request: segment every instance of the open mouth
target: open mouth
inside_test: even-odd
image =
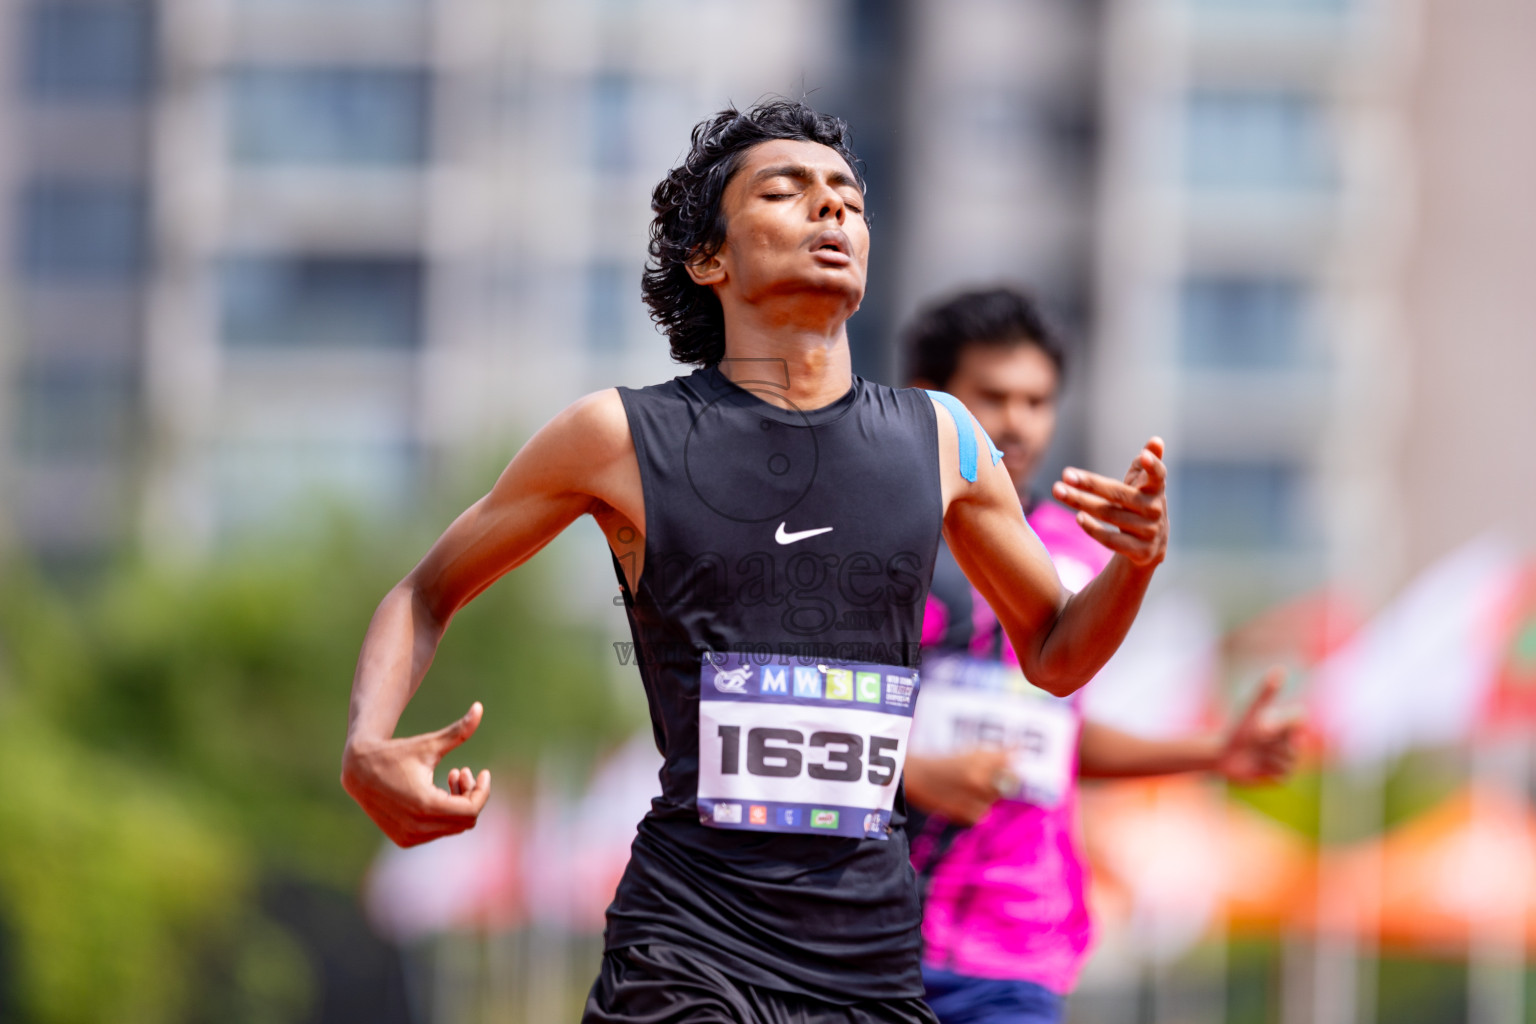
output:
[[[815,257],[821,262],[838,265],[845,265],[850,262],[848,240],[839,232],[828,231],[819,236],[813,243],[812,250]]]

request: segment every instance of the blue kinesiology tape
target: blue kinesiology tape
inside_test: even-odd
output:
[[[964,405],[950,394],[939,391],[929,390],[925,392],[947,410],[956,425],[958,438],[960,471],[965,481],[974,482],[978,479],[978,452],[974,431],[981,429]],[[1001,460],[1002,455],[983,428],[980,433],[986,439],[993,466]]]

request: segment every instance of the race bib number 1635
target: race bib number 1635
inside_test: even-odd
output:
[[[916,670],[889,665],[835,663],[800,664],[791,659],[766,662],[747,654],[705,653],[700,679],[698,805],[701,823],[714,827],[887,839],[892,807],[905,756],[918,682]]]

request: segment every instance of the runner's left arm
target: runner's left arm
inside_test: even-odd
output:
[[[960,475],[956,421],[942,411],[937,412],[945,506],[944,535],[960,567],[996,613],[1030,682],[1060,697],[1072,693],[1094,676],[1119,646],[1136,615],[1156,567],[1165,557],[1168,533],[1162,439],[1152,438],[1137,456],[1122,481],[1070,468],[1052,491],[1060,501],[1078,511],[1078,521],[1090,535],[1115,552],[1105,569],[1077,594],[1069,594],[1061,585],[1045,548],[1026,525],[1018,497],[1004,467],[984,457],[978,460],[974,481]],[[990,451],[990,442],[980,427],[971,422],[980,451]]]

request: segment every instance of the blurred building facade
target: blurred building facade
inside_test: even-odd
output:
[[[1403,545],[1409,565],[1417,570],[1484,528],[1494,527],[1530,551],[1531,509],[1536,508],[1536,458],[1529,443],[1536,433],[1536,288],[1536,209],[1527,186],[1536,174],[1536,118],[1531,117],[1536,74],[1523,43],[1536,36],[1536,9],[1517,0],[1423,1],[1416,70],[1404,93],[1413,154],[1405,172],[1414,180],[1413,241],[1396,282],[1405,316],[1401,355],[1410,368],[1403,436],[1391,468],[1408,516]]]
[[[1523,440],[1536,430],[1529,383],[1536,378],[1536,317],[1526,285],[1536,260],[1531,208],[1519,189],[1536,149],[1529,125],[1530,71],[1510,48],[1533,24],[1528,8],[1495,0],[1457,6],[1441,0],[1180,0],[1156,4],[1110,3],[1105,18],[1094,395],[1091,420],[1095,460],[1108,465],[1153,430],[1166,431],[1172,448],[1175,570],[1241,613],[1279,594],[1337,580],[1374,605],[1447,551],[1494,529],[1528,546],[1521,515],[1536,495]]]
[[[1180,3],[1111,5],[1106,32],[1105,119],[1098,281],[1103,316],[1096,356],[1096,454],[1108,463],[1152,432],[1164,432],[1170,446],[1177,571],[1242,614],[1282,594],[1340,579],[1380,594],[1400,581],[1402,522],[1391,464],[1402,426],[1401,314],[1391,287],[1405,246],[1410,179],[1396,170],[1411,165],[1400,97],[1412,65],[1412,4],[1342,0],[1184,0]]]
[[[155,12],[150,3],[121,2],[93,4],[7,4],[0,12],[0,46],[8,56],[0,101],[0,227],[6,285],[0,293],[0,377],[5,383],[0,401],[0,468],[9,530],[35,547],[72,547],[82,539],[101,540],[122,530],[136,490],[135,448],[130,441],[142,409],[138,397],[142,380],[153,164],[152,146],[157,53]]]
[[[0,211],[7,239],[5,328],[8,359],[5,513],[19,542],[42,553],[92,553],[140,535],[159,548],[202,548],[246,524],[280,521],[302,500],[327,493],[379,509],[408,507],[445,460],[506,448],[583,391],[658,380],[674,370],[638,299],[651,187],[684,149],[691,124],[727,103],[816,87],[857,19],[847,4],[789,3],[766,21],[702,0],[630,5],[591,0],[553,5],[473,0],[27,0],[0,11],[0,43],[18,57],[0,100]]]
[[[881,300],[893,306],[893,321],[902,322],[924,304],[963,288],[1003,284],[1027,287],[1061,329],[1069,348],[1064,409],[1049,462],[1042,468],[1040,486],[1064,464],[1086,460],[1086,384],[1094,318],[1094,273],[1102,5],[1074,0],[955,0],[912,4],[907,14],[910,43],[901,84],[899,235],[896,243],[876,250],[875,258],[894,262],[892,288]]]
[[[128,536],[197,549],[243,524],[271,522],[321,488],[379,508],[403,508],[464,451],[499,454],[580,392],[674,372],[638,298],[650,188],[683,148],[690,125],[725,102],[795,92],[849,116],[870,169],[876,243],[870,298],[852,325],[859,371],[896,381],[895,326],[919,305],[965,283],[1030,283],[1083,346],[1055,458],[1113,470],[1152,432],[1169,438],[1177,541],[1172,569],[1237,610],[1338,577],[1378,597],[1482,524],[1514,519],[1514,508],[1473,516],[1439,474],[1473,464],[1481,488],[1495,490],[1531,429],[1529,311],[1520,216],[1503,216],[1531,144],[1510,145],[1524,83],[1495,39],[1510,0],[1476,0],[1465,19],[1440,0],[901,0],[779,4],[773,18],[705,0],[529,2],[458,0],[24,0],[0,10],[0,44],[16,57],[0,90],[0,223],[5,249],[3,513],[21,544],[44,551],[99,550]],[[1514,496],[1530,503],[1530,473],[1515,474]]]

